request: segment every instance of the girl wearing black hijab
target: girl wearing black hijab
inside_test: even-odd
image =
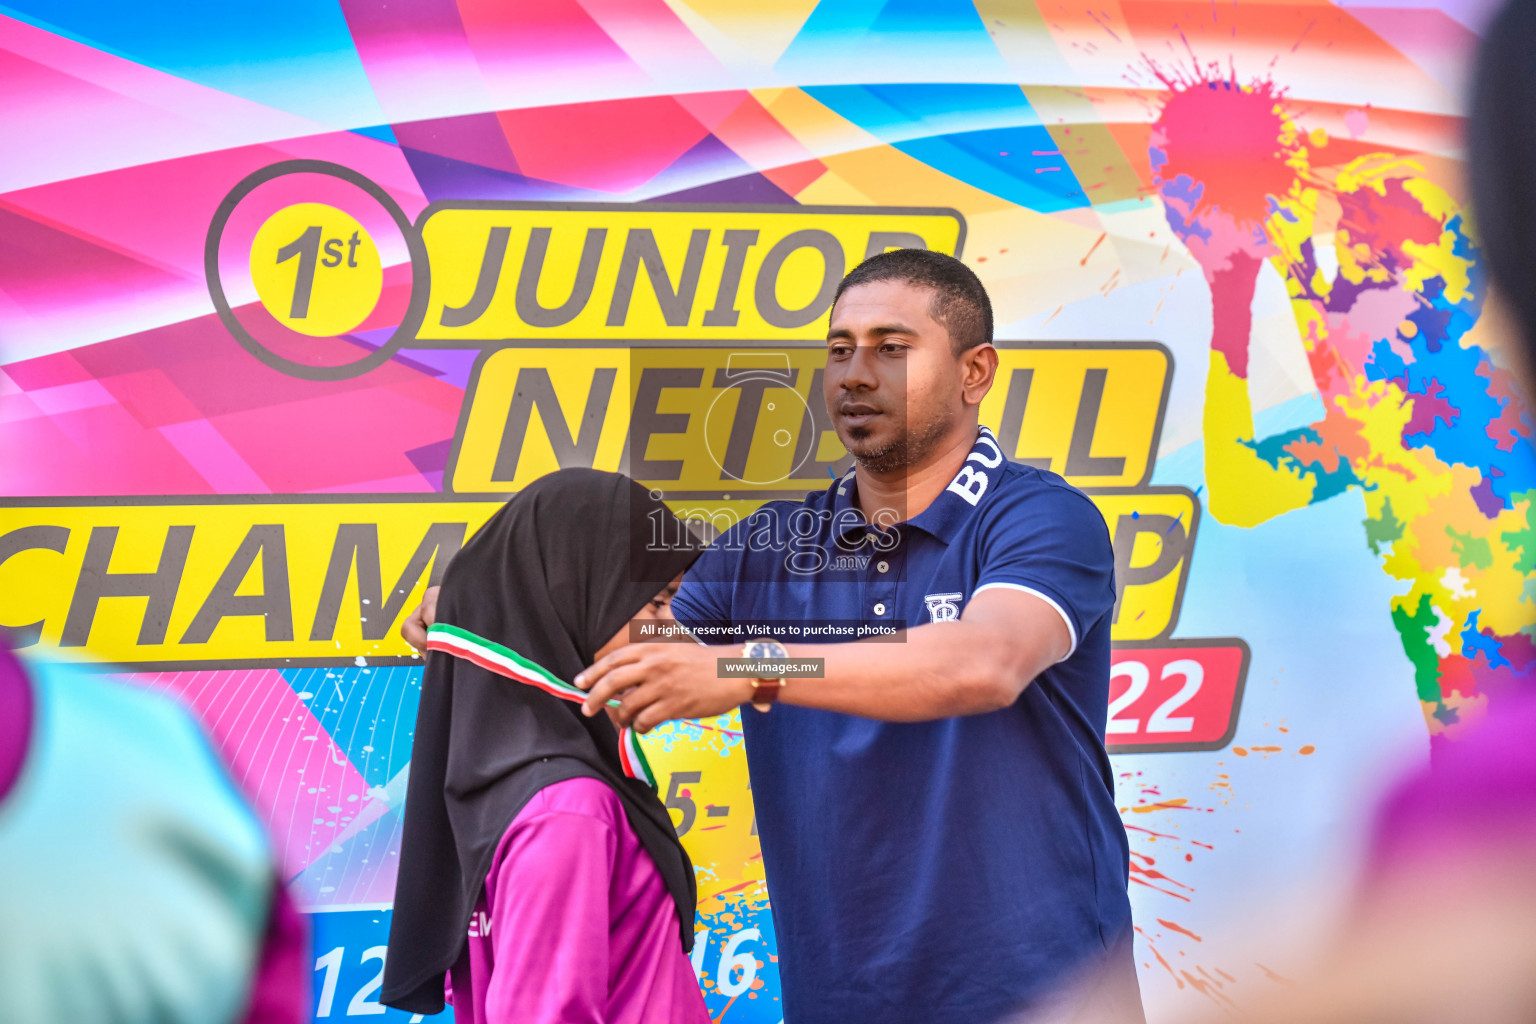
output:
[[[633,736],[620,734],[606,716],[584,717],[572,679],[599,656],[628,642],[632,619],[665,617],[671,593],[702,547],[662,503],[626,476],[570,468],[540,479],[514,497],[478,531],[446,570],[431,630],[405,810],[403,841],[382,1002],[410,1012],[432,1014],[443,1009],[446,972],[460,1024],[708,1022],[690,960],[696,895],[693,871]]]

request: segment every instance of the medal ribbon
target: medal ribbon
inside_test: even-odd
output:
[[[533,686],[560,699],[579,704],[587,700],[587,693],[505,646],[449,624],[435,623],[428,630],[427,648],[461,658],[498,675]],[[627,726],[619,731],[619,756],[625,775],[638,779],[655,789],[655,777],[636,734]],[[608,706],[620,706],[619,700],[608,700]]]

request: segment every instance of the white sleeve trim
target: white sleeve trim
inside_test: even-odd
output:
[[[973,592],[972,597],[990,589],[1008,589],[1028,594],[1038,598],[1046,603],[1058,613],[1068,629],[1070,643],[1068,652],[1057,662],[1064,661],[1071,657],[1078,645],[1078,638],[1073,622],[1065,610],[1055,599],[1039,590],[1020,584],[1008,582],[991,582],[979,587]]]

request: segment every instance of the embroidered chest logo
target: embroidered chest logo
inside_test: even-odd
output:
[[[960,609],[958,603],[965,595],[959,593],[925,594],[925,602],[930,622],[936,623],[943,622],[957,621],[960,616]]]

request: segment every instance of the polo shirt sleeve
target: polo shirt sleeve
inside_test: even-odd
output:
[[[1112,609],[1115,600],[1114,557],[1108,529],[1100,512],[1087,496],[1066,484],[1015,489],[999,494],[987,510],[988,520],[980,532],[980,568],[972,597],[989,589],[1006,588],[1034,595],[1053,607],[1067,625],[1071,642],[1065,660],[1074,654],[1081,639]]]

